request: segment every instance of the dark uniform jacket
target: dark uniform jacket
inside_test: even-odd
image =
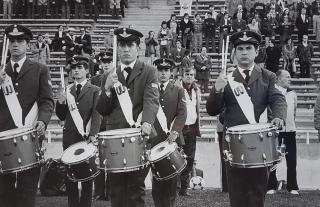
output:
[[[208,18],[204,20],[203,27],[203,32],[206,38],[207,37],[215,37],[215,33],[216,25],[215,20],[212,18]]]
[[[87,49],[91,49],[92,48],[91,37],[89,34],[84,34],[83,39],[82,37],[81,39],[82,35],[77,36],[75,39],[75,43],[80,44],[82,44],[82,46],[78,46],[78,52],[81,53],[81,49],[83,48]]]
[[[175,131],[179,133],[179,136],[176,141],[179,145],[183,145],[184,143],[182,132],[187,116],[186,102],[183,88],[171,82],[169,82],[163,94],[160,94],[160,107],[162,107],[163,111],[166,116],[167,120],[167,126],[170,131]],[[166,140],[167,136],[161,127],[157,118],[154,124],[154,126],[157,132],[157,136],[150,140],[152,147],[161,142]],[[170,129],[172,124],[172,129]]]
[[[133,118],[135,122],[142,111],[142,118],[141,123],[146,122],[153,125],[158,111],[159,103],[158,81],[155,68],[151,66],[137,60],[134,66],[127,84],[124,76],[119,66],[117,69],[117,73],[119,82],[123,85],[128,87],[129,95],[131,99],[133,106]],[[130,127],[125,118],[121,108],[114,89],[112,87],[110,98],[106,95],[104,87],[106,79],[110,72],[106,72],[102,80],[102,90],[98,104],[97,109],[100,114],[104,116],[108,115],[109,119],[108,123],[106,127],[107,130],[113,129],[126,128]]]
[[[212,65],[210,56],[204,56],[200,54],[196,56],[194,64],[194,68],[196,69],[196,79],[199,80],[209,80],[210,72],[211,65]],[[202,67],[205,67],[205,69],[202,69]]]
[[[39,110],[38,115],[38,120],[43,121],[47,126],[49,122],[54,109],[54,105],[52,89],[49,72],[48,68],[44,65],[36,62],[34,62],[27,58],[22,66],[20,71],[16,80],[14,80],[13,75],[13,71],[12,66],[10,61],[5,67],[5,71],[12,79],[17,96],[22,109],[23,116],[23,122],[35,102],[37,102]],[[0,131],[3,131],[11,129],[16,128],[15,124],[13,120],[6,102],[2,89],[0,89]]]
[[[296,19],[296,26],[298,30],[298,34],[302,35],[306,35],[308,34],[308,30],[310,22],[309,16],[305,15],[305,21],[303,22],[301,15],[297,15],[299,16]]]
[[[267,106],[269,106],[272,112],[272,116],[275,118],[279,118],[285,121],[286,115],[286,102],[285,98],[279,90],[275,88],[276,75],[273,73],[265,69],[261,69],[259,66],[255,65],[250,77],[247,89],[248,95],[250,96],[254,106],[254,112],[257,123],[261,114],[263,113]],[[224,92],[219,93],[215,92],[214,86],[211,92],[206,104],[206,108],[209,115],[218,115],[225,107],[224,120],[224,127],[230,127],[243,124],[248,124],[248,121],[242,111],[237,101],[232,92],[229,83],[224,89]],[[244,78],[243,78],[238,69],[236,69],[233,73],[234,80],[245,84]]]
[[[89,136],[93,136],[99,132],[101,121],[102,118],[96,110],[96,107],[99,95],[99,91],[100,91],[98,87],[91,84],[91,83],[87,82],[82,88],[79,96],[75,100],[80,114],[83,120],[84,130],[91,117],[92,118]],[[60,120],[65,121],[63,131],[63,148],[66,149],[71,145],[80,141],[84,141],[84,138],[80,134],[77,129],[72,118],[67,104],[60,104],[58,101],[56,104],[56,113]],[[73,85],[70,90],[71,95],[76,96],[76,87],[77,86]]]

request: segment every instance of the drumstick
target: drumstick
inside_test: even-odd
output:
[[[221,56],[222,60],[222,65],[221,63],[222,69],[223,74],[224,72],[223,73],[224,67],[224,59],[225,45],[224,39],[223,37],[222,48],[222,55],[221,53],[222,57]]]
[[[117,37],[115,34],[113,37],[113,66],[114,70],[113,73],[116,74],[116,67],[117,63],[116,65],[117,57]]]
[[[225,74],[224,75],[228,74],[227,73],[227,66],[226,68],[227,64],[227,60],[228,50],[229,40],[229,36],[228,34],[226,41],[225,52],[225,56],[224,61],[225,61],[224,65],[225,69]]]
[[[5,46],[6,40],[6,35],[4,35],[3,41],[2,54],[1,65],[3,65],[3,63],[4,61],[3,62],[5,50],[6,44]]]
[[[5,45],[4,49],[4,53],[2,53],[2,59],[3,57],[1,64],[1,65],[5,65],[6,64],[7,52],[8,54],[9,39],[8,38],[4,38],[7,40],[4,42],[4,47]]]
[[[63,90],[64,91],[65,91],[65,87],[64,76],[64,71],[63,67],[60,67],[60,72],[61,86]]]

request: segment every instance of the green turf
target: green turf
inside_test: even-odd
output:
[[[296,196],[289,194],[288,192],[282,191],[274,195],[267,195],[265,207],[320,207],[320,190],[314,191],[300,191],[300,195]],[[189,198],[185,197],[177,197],[177,207],[228,207],[229,205],[228,194],[219,192],[218,190],[202,190],[204,191],[196,190],[194,191],[190,190],[190,192],[193,196]],[[37,207],[58,207],[67,206],[67,197],[41,197],[41,196],[37,198]],[[93,207],[111,207],[110,202],[106,201],[93,201]],[[153,203],[150,190],[148,189],[146,199],[146,207],[154,207]]]

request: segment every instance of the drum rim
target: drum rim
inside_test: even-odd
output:
[[[100,170],[98,169],[97,168],[97,172],[96,172],[92,175],[86,178],[78,179],[73,179],[70,177],[69,176],[68,172],[67,175],[68,179],[72,182],[83,182],[91,180],[98,176],[100,174]]]
[[[123,137],[123,135],[128,135],[132,136],[130,135],[135,134],[141,135],[141,130],[138,128],[121,128],[117,129],[108,130],[101,132],[97,133],[98,138],[100,136],[114,137],[114,136],[118,137],[119,136]],[[105,134],[102,133],[110,133],[114,131],[124,131],[122,132],[129,131],[127,132],[131,131],[135,131],[130,133],[114,134],[111,135]]]
[[[134,133],[130,134],[116,135],[109,136],[105,135],[99,135],[98,133],[98,139],[104,139],[102,140],[107,139],[105,140],[112,139],[116,139],[127,138],[134,137],[138,136],[141,137],[141,133]]]
[[[78,144],[81,143],[85,142],[87,141],[82,141],[71,145],[65,150],[64,151],[62,154],[60,159],[63,164],[68,165],[75,165],[83,162],[84,161],[91,159],[94,155],[95,156],[98,150],[96,146],[91,143],[94,146],[94,152],[89,156],[82,160],[70,163],[67,163],[62,160],[64,159],[62,159],[66,151],[73,146]],[[90,143],[86,143],[89,144],[90,144]]]
[[[272,165],[277,164],[282,160],[282,157],[279,157],[281,158],[275,160],[263,163],[246,164],[242,164],[229,161],[228,160],[229,164],[233,167],[242,168],[259,168],[268,167]]]
[[[6,174],[19,172],[31,169],[37,167],[39,164],[40,166],[40,163],[46,159],[43,158],[39,160],[39,161],[31,163],[32,164],[25,165],[21,167],[8,169],[4,170],[3,169],[1,174],[0,172],[0,176],[2,174]]]
[[[22,136],[28,134],[32,134],[30,133],[37,131],[32,127],[23,127],[21,128],[25,128],[29,130],[22,132],[18,134],[13,134],[6,136],[0,137],[0,142],[1,140],[5,140],[12,139],[13,138]],[[2,132],[9,131],[9,130],[8,130],[6,130]],[[21,129],[19,128],[14,128],[17,129]],[[11,130],[15,130],[13,129],[9,129]],[[1,131],[0,133],[1,135]]]
[[[116,173],[129,172],[136,171],[141,169],[141,167],[146,168],[149,164],[149,162],[147,162],[144,164],[132,167],[127,167],[125,171],[124,168],[102,168],[99,166],[98,168],[102,170],[106,170],[104,171],[111,173]]]
[[[166,141],[162,141],[164,142],[161,142],[154,146],[150,151],[149,159],[150,163],[154,163],[159,161],[166,157],[172,153],[177,149],[177,144],[175,143],[170,144]],[[165,144],[166,144],[170,146],[170,145],[172,146],[174,150],[173,151],[169,151],[162,156],[156,159],[151,159],[151,155],[152,151],[153,148],[156,148],[164,144]]]
[[[265,132],[273,130],[276,130],[276,127],[274,125],[270,124],[269,126],[270,127],[259,129],[255,129],[250,131],[245,129],[239,130],[232,130],[233,127],[244,126],[249,125],[253,125],[251,124],[246,124],[242,125],[239,125],[231,127],[227,129],[226,134],[250,134],[254,133]],[[269,124],[269,123],[260,123],[261,125],[264,124]]]
[[[153,177],[158,181],[168,180],[179,174],[183,171],[187,164],[187,160],[184,160],[184,163],[180,169],[174,173],[167,176],[163,178],[155,177],[158,175],[153,174]]]

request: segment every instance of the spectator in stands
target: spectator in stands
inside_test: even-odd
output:
[[[64,19],[70,19],[70,0],[62,0],[61,11],[62,11],[61,18]]]
[[[266,5],[264,3],[260,2],[256,2],[253,7],[254,13],[259,15],[260,18],[263,18],[265,16],[266,12]]]
[[[87,33],[86,28],[82,27],[80,30],[81,35],[76,37],[75,39],[76,51],[77,54],[81,54],[82,50],[85,49],[91,49],[92,47],[91,39],[91,35]]]
[[[188,15],[192,15],[191,11],[192,7],[192,1],[194,0],[179,0],[180,6],[180,16],[184,16],[187,12]]]
[[[228,9],[227,11],[230,15],[231,17],[235,12],[236,14],[237,8],[238,10],[238,5],[242,5],[243,4],[243,0],[226,0],[227,9]]]
[[[290,80],[291,78],[289,72],[285,70],[279,70],[276,75],[278,80],[275,87],[285,96],[287,105],[287,110],[284,130],[281,130],[278,137],[279,141],[279,146],[284,143],[285,147],[285,154],[287,169],[287,185],[286,187],[288,192],[293,195],[299,195],[298,190],[297,177],[297,173],[296,169],[297,165],[297,157],[296,134],[296,127],[295,122],[297,106],[297,96],[295,92],[290,89]],[[278,182],[276,174],[276,169],[271,172],[269,177],[268,184],[268,190],[267,194],[274,194],[276,191],[278,186]]]
[[[270,12],[271,10],[275,10],[276,15],[277,14],[280,14],[281,12],[281,8],[279,4],[277,4],[276,0],[270,0],[270,4],[269,2],[266,6],[267,12]]]
[[[296,20],[296,26],[298,30],[298,42],[301,43],[303,35],[308,35],[309,21],[309,16],[306,15],[306,8],[302,8],[301,10],[301,14],[299,15],[298,16]]]
[[[186,12],[183,16],[183,18],[180,23],[179,29],[181,30],[182,36],[182,43],[183,47],[184,47],[189,50],[192,51],[190,47],[191,47],[191,43],[193,38],[194,27],[193,23],[189,20],[189,14],[187,13]]]
[[[27,0],[26,3],[27,8],[23,8],[27,10],[27,18],[30,19],[34,19],[35,7],[35,0]]]
[[[89,18],[94,19],[96,21],[98,19],[99,15],[99,1],[101,0],[92,0],[84,2],[86,3],[86,7],[88,10]]]
[[[215,19],[215,21],[218,27],[219,25],[219,24],[222,20],[223,19],[226,12],[226,5],[222,5],[224,6],[221,6],[220,11],[217,15]]]
[[[180,79],[180,78],[182,75],[182,69],[183,71],[182,65],[182,61],[185,55],[186,50],[183,48],[180,40],[177,40],[175,44],[176,46],[176,47],[171,49],[171,53],[170,51],[171,56],[170,58],[174,61],[175,67],[173,69],[173,77],[176,79]]]
[[[62,48],[65,52],[67,61],[76,54],[75,51],[75,43],[74,45],[75,38],[75,34],[74,36],[75,29],[73,28],[69,28],[66,30],[66,34],[64,38],[64,43]]]
[[[230,33],[234,30],[232,30],[232,24],[230,19],[227,13],[225,13],[224,17],[219,23],[220,33],[219,50],[220,54],[222,51],[222,45],[223,41],[226,42],[227,36],[231,34]]]
[[[47,14],[48,0],[37,0],[37,11],[39,11],[39,18],[42,19],[46,19]]]
[[[167,28],[169,28],[172,36],[172,40],[171,42],[170,49],[176,46],[175,44],[177,40],[178,34],[179,32],[178,23],[176,19],[176,15],[174,14],[172,14],[170,19],[167,23]]]
[[[271,39],[275,39],[275,32],[278,26],[278,21],[272,16],[270,12],[268,12],[266,18],[264,18],[262,22],[261,27],[262,34],[264,34],[266,36],[271,37]]]
[[[300,14],[302,9],[302,8],[306,8],[306,15],[311,16],[311,10],[309,2],[306,1],[308,0],[300,0],[302,1],[298,2],[296,8],[298,13]]]
[[[232,27],[234,32],[238,32],[241,31],[246,30],[247,27],[246,22],[246,21],[242,19],[242,13],[240,12],[237,13],[237,18],[235,19],[233,19],[232,23]]]
[[[233,16],[233,20],[238,19],[239,19],[240,14],[241,14],[241,18],[247,22],[247,12],[246,8],[243,8],[242,4],[240,4],[237,6],[237,10],[234,12]]]
[[[310,78],[310,71],[312,64],[311,57],[312,59],[313,53],[313,45],[309,42],[308,41],[308,35],[303,35],[303,39],[302,43],[299,44],[297,48],[297,55],[299,59],[300,69],[300,77],[303,78]]]
[[[312,2],[311,7],[311,12],[313,16],[313,34],[317,35],[316,36],[316,43],[318,46],[318,50],[320,51],[320,19],[320,0],[316,0]]]
[[[146,48],[145,53],[145,57],[147,57],[151,60],[147,62],[151,63],[149,64],[152,65],[157,53],[156,48],[158,46],[158,42],[155,38],[155,36],[154,38],[155,34],[154,31],[149,31],[149,35],[145,40]]]
[[[207,51],[205,47],[202,47],[201,53],[195,57],[194,67],[196,70],[196,77],[195,77],[199,84],[201,89],[204,93],[208,93],[209,91],[208,85],[209,85],[210,72],[212,65],[211,61],[211,57],[207,54]]]
[[[15,17],[16,19],[23,18],[27,18],[27,10],[26,1],[24,0],[17,0],[15,3],[13,0],[13,7],[12,7],[15,12],[14,15],[15,13]]]
[[[83,48],[82,49],[80,55],[84,57],[88,58],[88,60],[89,78],[90,78],[95,75],[96,75],[96,73],[95,69],[97,64],[96,61],[94,54],[94,50],[91,48],[85,47]]]
[[[12,4],[13,4],[12,0],[3,0],[3,19],[11,19],[12,15]]]
[[[284,45],[286,40],[290,37],[293,31],[294,27],[294,25],[292,25],[292,22],[290,18],[289,20],[289,10],[287,9],[285,9],[283,14],[282,16],[282,20],[281,18],[279,27],[280,41],[280,45],[282,46]]]
[[[52,49],[52,40],[50,38],[48,33],[45,33],[43,37],[44,37],[44,41],[46,45],[47,43],[51,52]]]
[[[282,55],[281,54],[281,50],[275,45],[275,41],[276,40],[272,39],[271,40],[269,43],[269,47],[266,48],[267,57],[265,65],[268,70],[273,72],[275,73],[279,70],[279,66],[280,62],[279,61]]]
[[[212,18],[216,20],[218,13],[216,11],[214,6],[212,5],[210,5],[209,8],[209,12],[207,13],[210,13]]]
[[[59,15],[59,8],[61,7],[61,3],[60,0],[49,0],[49,5],[50,17],[53,19],[57,19]]]
[[[46,65],[50,63],[50,50],[49,45],[45,42],[44,41],[43,37],[40,33],[37,38],[37,42],[31,44],[31,51],[34,62],[35,61]]]
[[[203,26],[203,31],[205,38],[205,43],[207,50],[207,51],[215,53],[216,52],[215,37],[215,31],[217,26],[216,25],[215,19],[213,19],[211,13],[207,13],[207,17],[204,21]],[[210,48],[210,40],[212,45]]]
[[[283,61],[284,67],[283,65],[284,70],[288,70],[290,74],[292,78],[293,77],[296,71],[295,57],[296,51],[291,37],[288,37],[285,42],[285,45],[284,45],[282,50],[283,54]]]
[[[120,10],[122,18],[126,17],[125,16],[124,14],[125,6],[125,1],[127,0],[120,0]]]
[[[203,38],[203,21],[200,16],[201,15],[197,13],[196,15],[195,13],[194,28],[194,50],[197,54],[198,53],[201,51]]]
[[[160,47],[160,58],[168,58],[169,56],[170,44],[171,39],[172,41],[172,36],[170,31],[168,27],[167,29],[167,23],[166,21],[162,21],[160,30],[159,31],[157,35],[157,37]]]
[[[188,50],[186,50],[183,58],[181,62],[181,66],[183,71],[182,70],[182,74],[184,73],[184,69],[186,68],[193,67],[193,64],[191,58],[190,51]]]
[[[269,37],[265,37],[265,45],[262,45],[262,43],[259,47],[258,55],[255,59],[254,62],[259,66],[261,67],[259,68],[266,68],[265,66],[266,58],[267,60],[267,55],[266,48],[268,48],[269,47],[270,39]]]
[[[64,43],[64,39],[66,34],[64,31],[64,27],[62,25],[58,25],[58,30],[55,34],[54,38],[52,42],[52,47],[53,51],[62,51],[62,47]]]
[[[252,18],[251,23],[248,24],[248,26],[249,30],[253,31],[261,35],[260,27],[260,23],[255,19],[257,18]]]
[[[82,19],[84,18],[85,10],[84,0],[75,0],[74,3],[75,13],[74,18],[77,19]]]
[[[113,43],[114,29],[110,29],[108,34],[105,36],[104,41],[104,47],[107,49],[105,50],[109,50],[113,48]]]
[[[120,0],[109,0],[110,4],[110,7],[112,16],[117,16],[119,15],[120,7]]]

